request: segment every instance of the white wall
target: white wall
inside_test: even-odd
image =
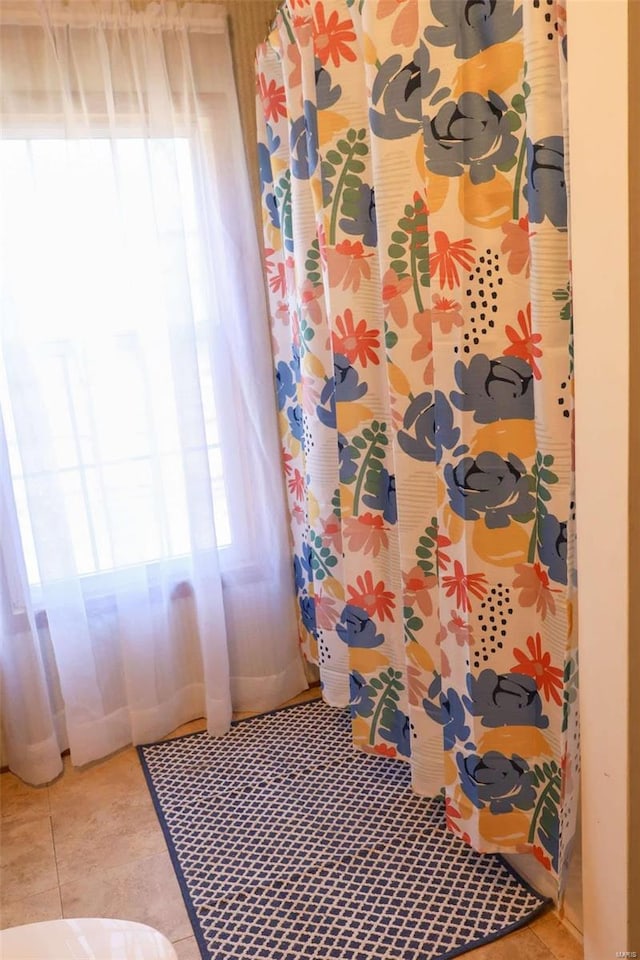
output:
[[[629,288],[627,135],[628,79],[627,32],[628,0],[568,0],[572,249],[574,289],[576,380],[576,467],[577,475],[581,734],[582,738],[582,839],[585,960],[602,960],[624,950],[640,950],[640,944],[625,943],[629,904],[627,885],[628,847],[628,564]]]

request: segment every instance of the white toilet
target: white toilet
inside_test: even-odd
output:
[[[177,960],[177,955],[170,941],[156,930],[144,924],[114,919],[80,918],[36,923],[0,930],[0,960]]]

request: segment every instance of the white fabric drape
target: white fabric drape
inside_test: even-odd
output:
[[[24,779],[37,783],[56,775],[59,750],[69,745],[73,763],[84,764],[129,743],[155,739],[191,718],[206,715],[211,735],[227,731],[233,709],[269,709],[307,686],[297,641],[264,297],[224,13],[213,5],[27,2],[5,10],[1,33],[1,346],[0,399],[11,468],[3,462],[2,485],[3,736],[6,760]],[[37,744],[50,743],[46,761],[38,756]]]

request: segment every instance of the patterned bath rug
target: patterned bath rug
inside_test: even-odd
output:
[[[353,750],[349,714],[317,700],[240,722],[221,740],[198,733],[137,748],[204,960],[444,960],[499,937],[529,922],[551,902],[526,885],[498,855],[479,855],[446,829],[443,801],[418,796],[411,791],[409,764]]]

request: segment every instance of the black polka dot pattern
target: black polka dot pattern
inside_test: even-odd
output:
[[[472,654],[472,666],[477,670],[487,663],[491,656],[503,649],[506,640],[508,623],[514,612],[511,599],[510,587],[502,583],[498,583],[490,589],[488,597],[480,604],[480,611],[477,616],[478,627]]]
[[[503,282],[499,263],[500,255],[489,248],[480,256],[473,272],[468,275],[465,291],[468,321],[471,328],[463,334],[463,347],[454,346],[454,353],[458,354],[461,350],[463,354],[469,355],[475,347],[479,347],[482,337],[486,337],[495,326],[495,316],[498,311],[498,291]]]

